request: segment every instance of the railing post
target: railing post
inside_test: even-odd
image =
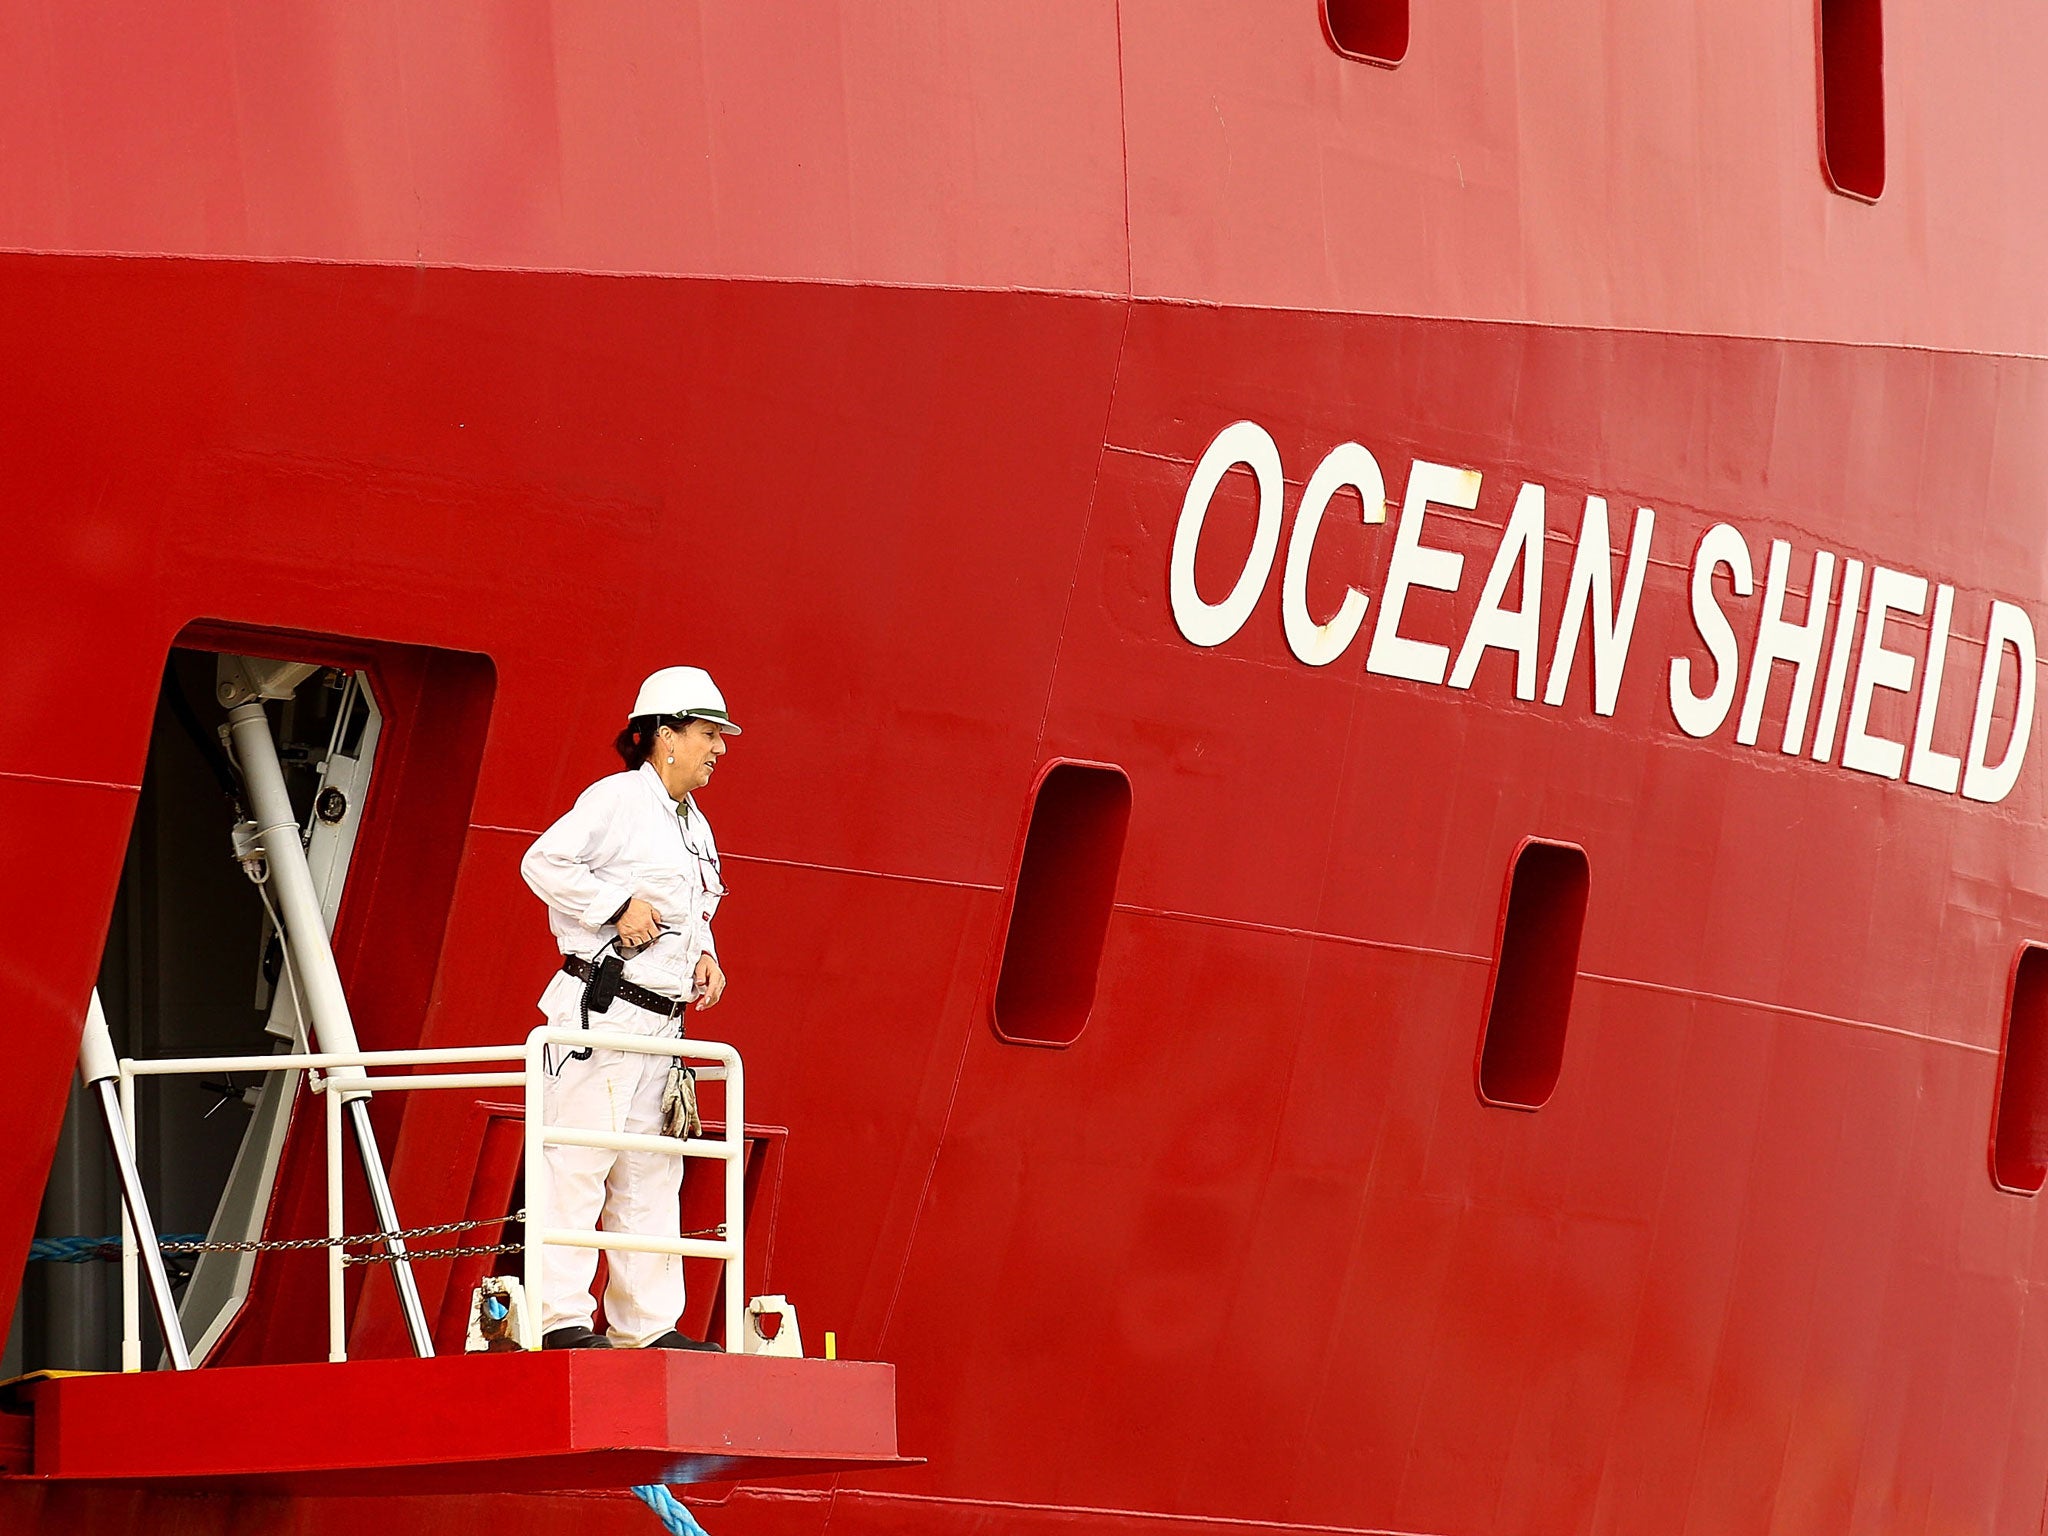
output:
[[[548,1026],[544,1025],[531,1032],[526,1044],[525,1079],[523,1182],[525,1212],[523,1266],[523,1340],[528,1350],[540,1350],[541,1287],[544,1283],[543,1234],[546,1225],[549,1195],[543,1136],[544,1044]]]
[[[743,1071],[737,1051],[728,1049],[725,1054],[726,1080],[724,1185],[726,1236],[732,1250],[724,1268],[724,1309],[725,1347],[728,1353],[744,1353],[746,1304],[744,1272],[745,1234],[744,1228],[745,1118]]]
[[[121,1273],[123,1326],[121,1368],[125,1374],[142,1370],[138,1284],[138,1245],[136,1228],[124,1198],[121,1213]],[[135,1105],[134,1078],[123,1061],[119,1077],[119,1093],[123,1135],[128,1139],[130,1155],[134,1152]]]
[[[345,1261],[339,1239],[345,1235],[342,1097],[331,1074],[323,1086],[325,1135],[327,1216],[330,1242],[327,1249],[329,1349],[328,1357],[331,1362],[346,1361],[345,1284]]]

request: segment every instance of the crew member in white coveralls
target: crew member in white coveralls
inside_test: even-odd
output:
[[[551,928],[565,959],[538,1002],[552,1026],[573,1029],[584,1025],[586,986],[596,964],[615,954],[624,956],[623,982],[606,1011],[589,1013],[590,1029],[657,1036],[682,1034],[682,1011],[692,1000],[700,1011],[716,1005],[726,985],[710,927],[724,889],[711,830],[692,796],[709,782],[728,735],[739,734],[710,675],[695,667],[669,667],[647,677],[616,745],[626,770],[599,780],[527,851],[521,874],[548,906]],[[609,1337],[592,1331],[596,1249],[560,1247],[548,1252],[541,1303],[543,1348],[714,1348],[676,1332],[685,1297],[682,1261],[677,1256],[611,1251],[604,1303]],[[683,1159],[673,1156],[548,1145],[549,1210],[536,1224],[676,1237]],[[661,1134],[671,1057],[595,1049],[584,1059],[557,1046],[551,1053],[543,1107],[548,1124],[639,1134]]]

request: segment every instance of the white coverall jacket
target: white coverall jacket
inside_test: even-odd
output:
[[[651,904],[663,925],[657,940],[626,958],[625,980],[669,997],[689,999],[699,957],[716,954],[710,924],[724,890],[711,829],[690,797],[674,802],[651,764],[594,782],[522,858],[521,875],[545,903],[561,953],[591,959],[617,936],[612,920],[635,896]],[[546,1149],[550,1209],[535,1224],[671,1237],[677,1235],[683,1159],[666,1155],[549,1145]],[[547,1123],[616,1132],[659,1134],[669,1057],[599,1050],[580,1062],[556,1050],[543,1092]],[[616,1345],[641,1347],[675,1327],[684,1303],[683,1266],[677,1256],[612,1251],[605,1297],[606,1330]],[[541,1304],[543,1332],[592,1322],[596,1249],[551,1248],[547,1255]],[[591,1029],[653,1035],[680,1034],[680,1021],[615,999],[606,1013],[591,1013]],[[553,1026],[578,1029],[584,982],[559,971],[543,991],[538,1005]]]

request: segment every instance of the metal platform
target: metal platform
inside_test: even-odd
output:
[[[18,1392],[29,1410],[29,1469],[9,1478],[330,1495],[566,1491],[804,1476],[850,1469],[915,1464],[896,1452],[894,1367],[889,1364],[649,1350],[522,1353],[71,1376],[22,1383]]]

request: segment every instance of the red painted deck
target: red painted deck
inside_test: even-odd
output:
[[[33,1470],[23,1481],[148,1484],[160,1491],[375,1495],[614,1490],[638,1484],[771,1479],[911,1464],[896,1454],[894,1369],[889,1364],[652,1351],[587,1351],[246,1367],[64,1377],[31,1384]]]

